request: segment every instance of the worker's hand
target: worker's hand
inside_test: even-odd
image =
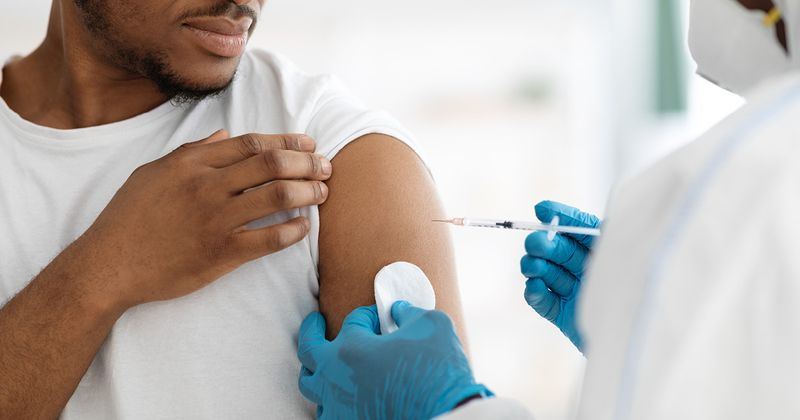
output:
[[[526,254],[521,261],[521,271],[528,279],[526,283],[525,298],[528,303],[536,312],[556,325],[572,342],[579,350],[583,352],[583,343],[581,335],[577,327],[575,310],[583,276],[588,264],[594,237],[585,235],[558,233],[551,242],[548,238],[548,232],[538,231],[528,235],[525,244]],[[538,219],[544,223],[550,223],[554,216],[559,216],[559,225],[595,228],[600,228],[601,221],[595,216],[582,212],[575,208],[551,201],[544,201],[536,205],[535,209]]]
[[[217,132],[209,138],[182,146],[162,158],[139,167],[122,186],[86,233],[76,243],[91,264],[104,266],[108,275],[104,284],[94,285],[100,299],[110,299],[127,308],[145,302],[173,299],[196,291],[246,262],[284,249],[304,238],[309,231],[309,221],[302,217],[259,229],[246,229],[249,222],[283,211],[323,203],[329,194],[324,183],[331,175],[331,163],[323,157],[313,154],[316,142],[304,135],[270,135],[252,134],[231,138],[224,132]]]
[[[321,313],[313,312],[304,321],[299,332],[298,357],[303,365],[299,382],[300,389],[303,395],[318,406],[317,414],[319,418],[342,419],[371,418],[428,419],[450,411],[460,403],[472,397],[493,395],[485,386],[475,383],[471,370],[449,317],[441,311],[427,311],[401,301],[394,304],[390,313],[400,329],[390,334],[381,335],[376,306],[358,308],[347,317],[337,338],[332,341],[325,340],[326,324]]]

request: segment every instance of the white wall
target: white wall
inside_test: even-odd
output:
[[[269,2],[250,48],[270,48],[284,53],[310,72],[336,73],[367,103],[394,112],[416,135],[426,150],[448,211],[453,215],[533,219],[532,207],[540,199],[559,199],[602,214],[606,192],[616,175],[630,168],[613,167],[614,155],[633,156],[627,164],[632,168],[655,157],[653,153],[639,153],[635,134],[626,142],[612,141],[613,125],[621,120],[616,100],[639,87],[612,84],[612,44],[630,34],[610,30],[611,15],[640,0],[574,1],[514,0],[481,1],[469,0],[407,0],[402,2],[275,0]],[[537,317],[522,299],[524,280],[518,271],[524,233],[464,230],[453,230],[472,354],[477,377],[499,394],[524,400],[541,420],[567,418],[580,381],[583,359],[556,329]],[[0,55],[31,50],[43,36],[49,0],[0,3]],[[666,141],[655,155],[660,155],[720,117],[720,113],[709,115],[694,113],[670,127],[680,139]],[[693,96],[693,104],[708,104],[709,95],[723,107],[732,107],[732,99],[706,87]],[[659,126],[658,133],[672,133]],[[604,7],[613,1],[617,8]]]

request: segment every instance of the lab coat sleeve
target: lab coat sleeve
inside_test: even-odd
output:
[[[474,420],[481,419],[504,420],[533,420],[532,414],[523,406],[515,400],[503,398],[486,398],[473,401],[451,412],[441,416],[436,417],[435,420]]]

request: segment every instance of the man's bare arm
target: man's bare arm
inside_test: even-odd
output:
[[[185,145],[165,157],[137,169],[120,189],[92,226],[49,265],[22,291],[0,309],[0,419],[55,419],[65,406],[118,317],[128,308],[147,302],[168,300],[192,293],[246,262],[283,249],[301,240],[309,230],[309,222],[302,218],[254,230],[244,229],[249,222],[280,211],[321,204],[328,194],[323,181],[329,177],[330,162],[311,153],[315,146],[313,140],[301,135],[266,136],[254,134],[228,139],[226,133],[219,132],[205,140]]]
[[[13,299],[0,309],[0,419],[43,419],[56,418],[66,404],[123,309],[102,298],[89,285],[102,283],[103,277],[113,273],[93,272],[87,269],[92,264],[79,258],[85,252],[76,248],[82,245],[76,243],[62,254]]]
[[[334,169],[332,178],[328,182],[331,191],[327,202],[320,209],[321,228],[319,240],[320,264],[320,309],[327,320],[329,339],[337,334],[345,317],[353,308],[374,303],[374,278],[378,271],[386,265],[398,261],[406,261],[416,264],[427,274],[436,292],[437,308],[448,313],[464,335],[460,302],[452,245],[447,227],[430,221],[444,216],[433,181],[421,160],[408,146],[393,138],[382,135],[368,135],[350,144],[333,159]]]

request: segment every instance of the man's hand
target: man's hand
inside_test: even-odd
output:
[[[299,332],[298,357],[303,365],[299,382],[301,392],[308,399],[318,405],[318,417],[331,419],[376,418],[428,419],[449,412],[461,403],[475,396],[491,396],[491,392],[483,385],[475,383],[472,372],[450,318],[441,311],[427,311],[400,300],[392,306],[392,317],[400,328],[391,334],[381,335],[378,314],[375,306],[357,308],[346,317],[339,335],[332,341],[326,340],[326,321],[320,313],[314,312],[305,319]]]
[[[246,230],[247,223],[281,211],[324,203],[329,192],[323,182],[331,176],[331,163],[323,157],[312,154],[315,142],[305,135],[267,135],[251,134],[229,139],[212,138],[182,146],[163,158],[138,168],[121,188],[80,241],[93,250],[94,262],[115,267],[119,275],[102,288],[129,306],[151,301],[173,299],[193,292],[246,262],[281,250],[303,239],[309,231],[309,221],[302,217],[257,230]]]
[[[588,264],[594,238],[590,236],[558,233],[552,241],[548,239],[548,232],[538,231],[528,235],[525,244],[526,254],[521,261],[521,271],[528,279],[526,283],[525,298],[529,305],[540,315],[555,324],[572,342],[579,350],[583,352],[583,340],[577,327],[575,310],[584,273]],[[600,228],[601,221],[595,216],[582,212],[575,208],[551,201],[545,201],[536,205],[535,210],[538,218],[544,223],[550,223],[554,216],[559,216],[560,225],[595,228]]]
[[[58,256],[26,287],[0,309],[0,418],[56,418],[62,411],[118,317],[131,306],[146,302],[176,298],[199,289],[247,261],[281,250],[302,239],[309,230],[308,221],[302,218],[251,231],[245,227],[251,221],[285,210],[322,203],[327,198],[327,188],[322,182],[331,176],[330,162],[313,154],[314,140],[302,135],[247,135],[229,139],[227,133],[219,132],[206,139],[185,145],[164,157],[137,169],[120,189],[90,228]]]

